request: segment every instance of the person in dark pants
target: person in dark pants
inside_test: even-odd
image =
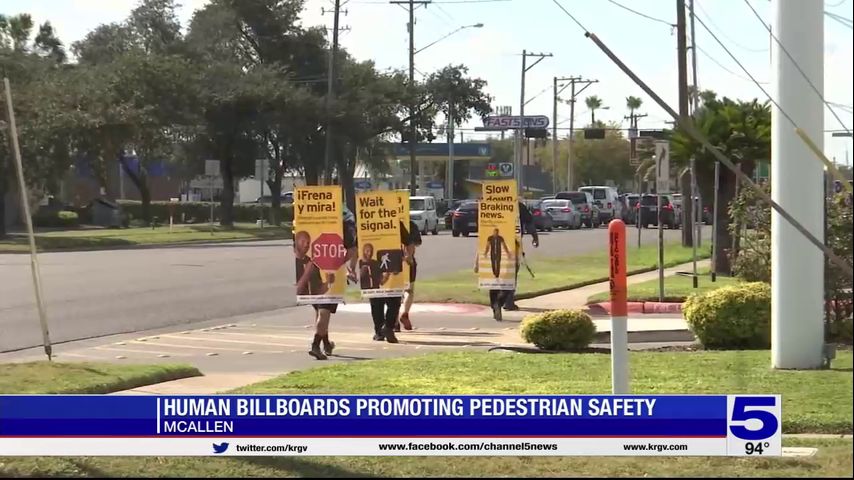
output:
[[[521,242],[524,235],[527,231],[532,237],[532,244],[536,249],[539,245],[539,239],[533,216],[530,211],[524,203],[519,202],[520,237],[517,237],[515,244],[515,277],[518,284],[518,274],[521,258],[524,254]],[[490,290],[489,292],[491,305],[493,310],[494,319],[498,321],[502,321],[502,308],[509,311],[519,310],[515,303],[515,290]],[[479,271],[479,264],[476,257],[475,272]]]
[[[539,239],[534,217],[526,205],[521,201],[519,202],[520,238],[516,242],[521,242],[521,238],[524,238],[525,232],[529,233],[532,238],[532,245],[537,249],[539,245]],[[520,309],[515,303],[515,290],[509,290],[505,297],[503,304],[505,310],[514,311]],[[516,279],[518,284],[518,277],[519,267],[524,255],[521,243],[517,243],[516,262]]]
[[[385,340],[389,343],[399,343],[395,332],[402,301],[402,297],[387,297],[383,298],[370,298],[371,311],[374,327],[374,333],[373,340],[377,341],[381,341]],[[401,248],[403,252],[403,260],[411,265],[414,263],[412,257],[413,247],[420,239],[417,227],[413,228],[413,224],[410,221],[410,229],[406,228],[402,221],[400,227],[400,236]]]
[[[401,325],[407,330],[412,330],[412,325],[409,314],[414,301],[414,296],[415,284],[417,276],[417,262],[415,254],[416,248],[421,246],[422,240],[418,226],[410,220],[409,227],[409,232],[411,244],[404,247],[405,258],[409,258],[409,286],[404,293],[402,305],[402,312],[395,327],[396,332],[400,331]]]

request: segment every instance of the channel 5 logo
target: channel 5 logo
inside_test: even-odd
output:
[[[779,431],[781,410],[779,396],[729,396],[728,428],[731,434],[739,439],[748,441],[763,440],[774,436]]]

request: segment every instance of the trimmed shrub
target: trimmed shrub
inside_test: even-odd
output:
[[[721,288],[702,294],[691,295],[683,305],[683,313],[691,330],[706,349],[761,349],[770,348],[771,332],[771,285],[763,282],[751,282]]]
[[[173,203],[165,201],[152,201],[149,208],[149,213],[152,218],[156,217],[164,223],[168,223],[171,204],[174,211],[174,218],[176,222],[182,222],[182,216],[185,223],[204,223],[210,221],[210,203],[204,202],[181,202]],[[262,206],[256,204],[237,204],[233,205],[234,222],[253,223],[260,218]],[[120,201],[119,203],[125,212],[131,214],[133,219],[143,219],[142,204],[138,201]],[[279,218],[284,222],[290,222],[293,218],[293,209],[292,205],[281,206]],[[214,220],[221,219],[221,206],[218,202],[214,204]],[[263,214],[266,220],[269,216],[270,206],[263,206]]]
[[[592,342],[596,332],[596,327],[591,318],[587,313],[577,310],[556,310],[548,312],[527,316],[521,326],[521,336],[526,342],[531,343],[544,350],[568,351],[586,348]]]
[[[72,211],[42,210],[35,214],[32,219],[34,227],[51,228],[76,228],[80,225],[78,213]]]

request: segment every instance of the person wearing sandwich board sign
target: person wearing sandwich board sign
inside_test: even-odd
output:
[[[356,245],[355,227],[352,220],[348,220],[342,206],[342,197],[340,187],[330,186],[297,187],[294,197],[294,240],[293,245],[295,261],[297,304],[311,304],[315,310],[315,331],[309,354],[318,360],[326,360],[333,352],[335,345],[329,338],[328,330],[331,317],[337,310],[337,303],[343,303],[347,279],[355,279]],[[346,276],[343,268],[347,265]]]

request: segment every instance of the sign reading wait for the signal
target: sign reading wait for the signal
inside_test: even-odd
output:
[[[549,118],[546,116],[539,115],[537,116],[489,116],[484,119],[484,128],[510,129],[537,128],[546,128],[549,124]]]

